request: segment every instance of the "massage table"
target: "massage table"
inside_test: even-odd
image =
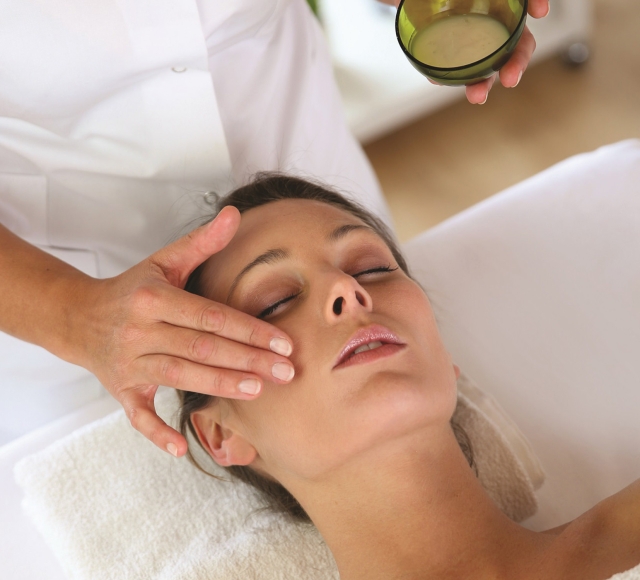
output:
[[[446,344],[456,363],[497,399],[530,441],[546,472],[546,481],[538,493],[539,512],[524,523],[531,529],[542,530],[572,519],[640,477],[640,381],[637,376],[640,365],[640,140],[629,140],[569,159],[473,207],[416,237],[403,247],[411,268],[430,296]],[[81,427],[120,408],[114,400],[102,396],[77,411],[0,448],[0,578],[8,580],[64,580],[62,568],[20,507],[22,492],[13,479],[13,467],[20,460]]]

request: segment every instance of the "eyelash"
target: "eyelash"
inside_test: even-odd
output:
[[[257,318],[261,319],[266,317],[273,313],[279,306],[289,301],[299,295],[296,293],[288,296],[280,300],[268,307],[260,313],[258,314]]]
[[[300,293],[294,293],[276,302],[262,311],[257,316],[257,318],[265,318],[274,312],[280,306],[288,302],[298,296]],[[382,266],[366,270],[352,275],[353,278],[369,274],[378,273],[389,273],[397,270],[398,267],[393,268],[389,265],[385,266]]]
[[[398,267],[393,268],[389,265],[385,266],[382,266],[366,270],[352,275],[352,277],[356,278],[360,276],[373,273],[388,272],[392,272],[398,270]]]

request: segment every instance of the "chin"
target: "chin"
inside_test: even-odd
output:
[[[376,426],[376,430],[382,429],[387,436],[398,435],[437,423],[448,422],[453,414],[457,401],[455,382],[451,383],[450,377],[446,376],[436,381],[427,382],[424,378],[398,371],[384,371],[373,376],[354,398],[353,403],[359,405],[358,414],[362,424]]]

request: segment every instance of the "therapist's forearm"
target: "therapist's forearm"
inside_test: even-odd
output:
[[[0,307],[0,330],[23,340],[43,347],[59,357],[71,362],[76,362],[72,336],[73,331],[71,323],[73,310],[77,307],[84,289],[92,283],[92,279],[71,266],[30,244],[14,234],[0,224]]]

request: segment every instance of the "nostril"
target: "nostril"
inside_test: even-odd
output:
[[[342,311],[342,307],[343,299],[341,296],[334,301],[333,306],[333,310],[334,314],[339,315],[340,315]]]
[[[360,305],[364,306],[365,305],[365,301],[364,297],[361,293],[357,292],[356,293],[356,298]]]

